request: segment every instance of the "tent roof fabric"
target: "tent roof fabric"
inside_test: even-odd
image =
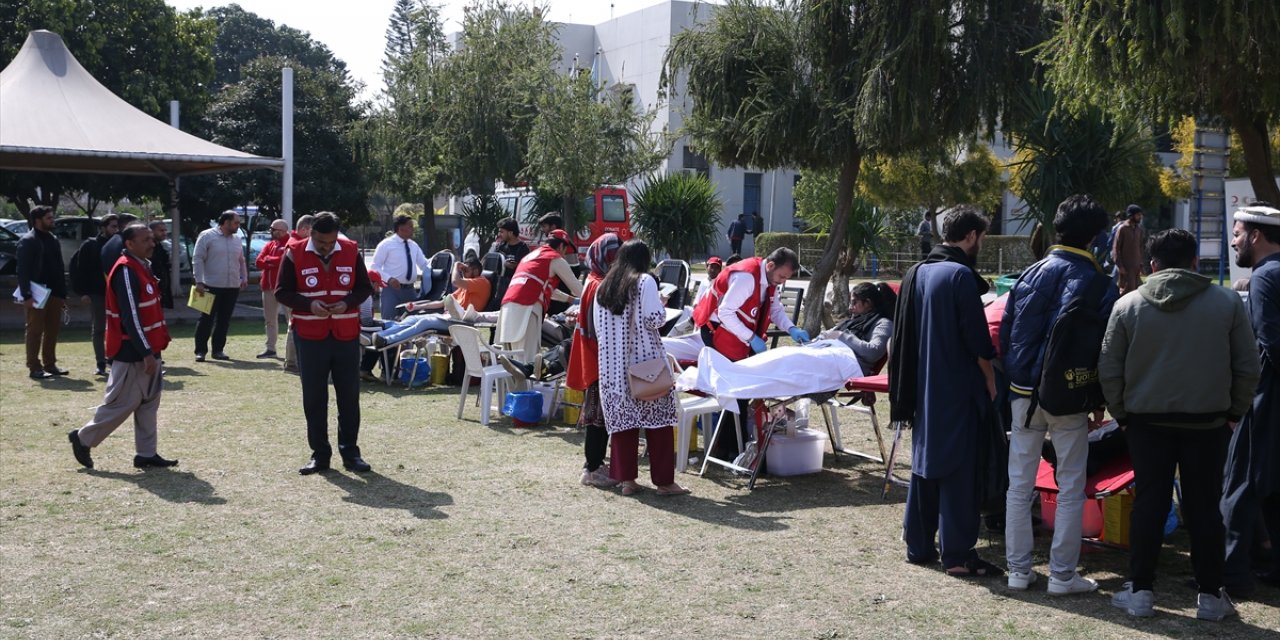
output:
[[[30,33],[18,54],[0,74],[0,169],[13,170],[105,173],[143,175],[177,176],[263,168],[282,168],[284,160],[250,154],[214,144],[170,126],[128,104],[94,79],[67,49],[59,35],[41,29]]]

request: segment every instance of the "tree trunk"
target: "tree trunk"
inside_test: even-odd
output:
[[[573,239],[577,225],[575,204],[575,200],[572,194],[562,194],[562,207],[561,216],[563,223],[565,232]]]
[[[936,206],[932,206],[928,209],[927,214],[930,222],[931,238],[931,244],[936,245],[941,243],[942,235],[937,223],[938,209]]]
[[[805,297],[804,312],[804,328],[812,335],[816,335],[822,322],[822,312],[826,289],[846,243],[849,219],[862,156],[860,148],[854,145],[841,165],[837,183],[837,197],[836,206],[828,239],[823,255],[814,269]]]
[[[442,248],[434,246],[436,233],[436,222],[434,216],[434,207],[433,196],[428,194],[424,201],[424,212],[420,221],[420,226],[423,235],[422,246],[423,252],[429,259],[432,254]]]
[[[1238,119],[1232,118],[1233,128],[1240,138],[1248,176],[1254,191],[1255,199],[1275,205],[1280,205],[1280,187],[1276,183],[1276,167],[1272,167],[1272,156],[1265,119],[1241,115]]]

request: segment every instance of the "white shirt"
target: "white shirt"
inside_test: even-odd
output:
[[[749,343],[755,334],[739,319],[737,312],[750,297],[755,288],[755,282],[751,274],[743,272],[731,272],[729,279],[729,285],[716,310],[711,316],[711,320],[718,322],[727,330],[745,343]],[[786,314],[785,309],[779,301],[776,288],[774,296],[769,305],[769,318],[773,325],[788,332],[794,325]],[[761,283],[767,283],[766,261],[762,261],[758,278]],[[767,291],[767,286],[761,286],[760,295],[762,304]]]
[[[390,282],[393,278],[402,284],[412,285],[413,281],[406,281],[406,277],[409,272],[410,264],[406,261],[405,248],[407,242],[414,269],[413,274],[415,280],[430,269],[429,264],[420,247],[416,242],[404,239],[394,234],[378,243],[375,250],[372,264],[370,268],[377,271],[384,282]]]
[[[193,253],[193,278],[196,283],[201,283],[208,287],[225,288],[237,288],[247,281],[248,275],[243,242],[238,234],[225,235],[219,228],[215,227],[203,232],[198,236]]]

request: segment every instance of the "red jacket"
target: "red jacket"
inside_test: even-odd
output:
[[[762,284],[760,274],[762,258],[756,257],[742,260],[722,270],[694,310],[693,319],[696,327],[710,327],[713,331],[713,348],[734,362],[750,356],[750,347],[736,336],[711,320],[728,288],[731,274],[746,273],[752,276],[754,284],[753,293],[736,312],[740,321],[757,336],[764,337],[769,326],[769,304],[774,298],[776,287],[770,284],[765,290],[764,303],[760,302]]]
[[[274,291],[278,283],[279,271],[287,246],[288,240],[282,242],[273,239],[264,246],[254,263],[261,272],[260,284],[262,291]]]
[[[598,341],[594,338],[588,338],[583,332],[583,311],[590,312],[593,305],[596,292],[603,278],[593,272],[589,274],[582,294],[578,322],[574,331],[567,372],[566,384],[570,389],[585,390],[599,380],[599,364]]]
[[[556,289],[560,282],[559,278],[552,275],[551,263],[557,259],[562,259],[563,255],[557,250],[547,245],[542,245],[531,252],[520,261],[510,282],[502,300],[502,304],[512,303],[526,305],[540,304],[545,312],[549,306],[551,293]]]
[[[335,251],[327,266],[315,253],[307,250],[305,242],[292,241],[288,249],[294,268],[298,294],[308,299],[330,304],[342,301],[354,291],[357,272],[357,261],[362,258],[355,241],[339,238],[337,242],[340,248]],[[360,324],[358,309],[348,309],[344,313],[323,316],[295,310],[292,316],[293,326],[299,337],[310,340],[323,340],[331,334],[338,340],[354,340],[359,336]]]
[[[161,294],[159,282],[148,267],[126,253],[119,258],[111,270],[108,281],[114,279],[118,271],[123,268],[133,272],[141,286],[134,299],[123,301],[127,306],[123,311],[132,315],[136,312],[136,323],[142,331],[142,336],[150,348],[150,353],[159,353],[169,345],[170,339],[160,302]],[[105,335],[105,356],[112,359],[119,353],[123,341],[130,339],[123,327],[122,308],[113,288],[108,286],[105,299],[107,321]]]

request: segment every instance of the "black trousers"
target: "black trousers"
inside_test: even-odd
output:
[[[359,384],[360,345],[358,340],[341,341],[330,336],[322,340],[309,340],[298,337],[296,342],[308,441],[314,459],[327,462],[333,454],[328,435],[328,416],[329,382],[332,378],[337,407],[338,437],[338,452],[344,459],[359,456],[358,437],[360,423]]]
[[[1222,493],[1224,465],[1231,431],[1224,426],[1214,429],[1193,429],[1131,424],[1125,429],[1135,476],[1135,493],[1130,525],[1130,571],[1134,591],[1152,590],[1163,537],[1163,529],[1171,506],[1175,471],[1179,474],[1182,493],[1182,518],[1189,532],[1191,561],[1200,592],[1217,595],[1223,581],[1224,551],[1224,526],[1219,509]]]
[[[207,289],[214,297],[213,307],[210,314],[202,314],[197,325],[195,337],[195,353],[200,355],[209,353],[209,342],[212,335],[212,351],[216,353],[223,352],[226,344],[229,325],[238,298],[239,288],[215,288],[211,287]]]
[[[591,472],[600,468],[604,462],[606,456],[609,439],[609,434],[604,426],[596,425],[586,425],[585,430],[585,438],[584,449],[585,461],[584,468]]]
[[[741,255],[742,246],[743,238],[730,238],[731,248],[731,254]]]

